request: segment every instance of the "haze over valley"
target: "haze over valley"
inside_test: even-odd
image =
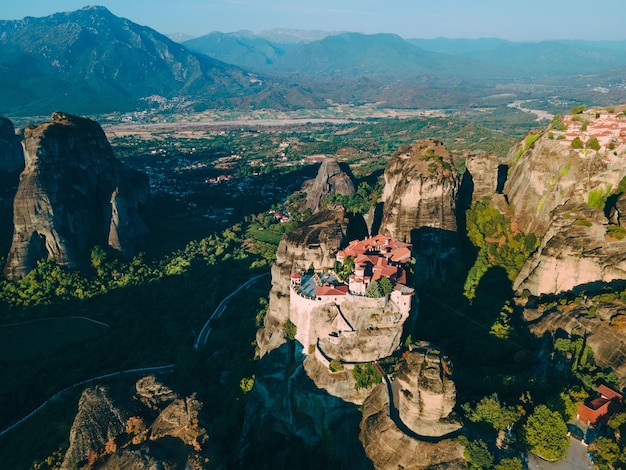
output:
[[[509,5],[483,0],[470,6],[447,0],[425,6],[392,0],[382,8],[374,2],[178,1],[105,2],[106,6],[34,1],[0,6],[0,253],[0,469],[214,469],[257,468],[436,469],[625,468],[626,304],[626,42],[619,20],[625,6],[618,2]]]

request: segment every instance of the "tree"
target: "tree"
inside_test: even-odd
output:
[[[382,277],[379,282],[379,285],[382,295],[385,296],[389,295],[393,290],[393,285],[390,279],[386,277]]]
[[[366,297],[375,298],[381,297],[382,295],[381,290],[377,281],[372,281],[367,285],[365,293]]]
[[[493,456],[489,451],[485,442],[481,440],[476,441],[470,441],[467,445],[464,454],[465,459],[468,461],[468,469],[473,470],[488,469],[492,468],[493,460],[494,460]]]
[[[595,464],[608,464],[611,469],[614,465],[620,458],[620,449],[617,443],[608,438],[600,435],[593,443],[589,445],[589,450],[593,456]]]
[[[382,380],[382,378],[372,363],[365,364],[358,364],[352,369],[352,373],[356,381],[355,388],[358,390],[363,388],[367,388],[373,385],[380,383]]]
[[[495,470],[523,470],[523,466],[521,461],[517,458],[511,458],[509,459],[503,459],[500,463],[495,466]]]
[[[581,137],[576,137],[572,140],[571,146],[575,149],[581,149],[585,146],[580,138]]]
[[[519,415],[513,407],[502,405],[499,401],[497,394],[494,394],[481,400],[472,408],[467,402],[462,407],[470,421],[475,422],[484,422],[489,424],[496,430],[505,430],[519,419]]]
[[[290,320],[286,320],[288,321],[285,324],[285,334],[288,340],[292,341],[295,339],[297,332],[297,328],[295,324]]]
[[[538,405],[528,419],[522,429],[522,437],[529,451],[546,460],[551,461],[558,461],[563,460],[566,456],[570,441],[567,435],[567,426],[561,415],[557,412],[552,411],[544,405]]]
[[[601,148],[601,146],[597,138],[595,137],[591,137],[586,144],[587,148],[590,148],[596,151],[600,150]]]

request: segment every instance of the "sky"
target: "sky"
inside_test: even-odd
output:
[[[626,0],[362,0],[101,0],[94,4],[86,0],[0,0],[0,19],[9,20],[21,19],[26,16],[40,17],[59,12],[76,10],[90,4],[105,6],[114,14],[154,29],[164,34],[181,33],[199,37],[213,31],[232,32],[246,29],[255,33],[274,28],[288,28],[329,31],[349,31],[370,34],[382,32],[398,34],[405,38],[468,38],[495,37],[517,41],[535,41],[553,39],[626,40]]]

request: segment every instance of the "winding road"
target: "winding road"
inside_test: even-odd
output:
[[[0,437],[14,429],[45,408],[49,403],[59,398],[64,393],[76,387],[88,384],[97,380],[129,374],[140,373],[151,373],[158,372],[162,373],[171,372],[175,369],[173,364],[168,365],[142,368],[138,368],[115,372],[94,377],[71,385],[58,392],[43,403],[37,408],[19,420],[0,432]]]
[[[58,392],[28,414],[5,429],[0,432],[0,438],[26,421],[30,418],[44,409],[51,402],[61,397],[62,394],[76,387],[88,384],[95,381],[128,374],[141,373],[152,373],[157,372],[164,373],[171,372],[175,369],[173,364],[142,368],[138,368],[115,372],[94,377],[71,385]],[[198,350],[204,347],[211,331],[211,321],[220,317],[234,296],[244,289],[248,288],[264,276],[269,275],[268,272],[253,277],[241,285],[233,292],[223,299],[214,311],[203,327],[194,344],[194,349]],[[107,326],[107,325],[88,318],[84,319]]]
[[[255,283],[261,278],[270,274],[271,273],[267,272],[253,277],[241,285],[233,292],[223,299],[206,322],[198,335],[194,344],[194,349],[197,350],[203,349],[205,345],[212,328],[211,327],[212,321],[220,317],[234,296],[238,294],[240,291],[249,287]]]
[[[375,360],[374,366],[385,382],[386,384],[389,400],[388,416],[394,423],[402,433],[412,438],[422,441],[432,443],[437,443],[443,440],[450,439],[462,434],[463,428],[456,430],[440,436],[429,436],[418,434],[408,427],[402,420],[398,409],[394,400],[394,387],[388,376],[379,364]],[[398,395],[398,391],[396,389],[396,396]]]

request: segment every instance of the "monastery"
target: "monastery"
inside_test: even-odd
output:
[[[362,240],[354,240],[336,254],[335,270],[329,267],[313,272],[291,274],[290,297],[290,319],[297,327],[296,339],[303,345],[305,354],[315,353],[318,360],[328,365],[332,359],[339,359],[346,367],[363,362],[369,362],[390,355],[398,347],[403,325],[410,313],[415,290],[407,286],[406,264],[412,261],[411,245],[382,234]],[[371,283],[386,285],[386,289],[372,288]]]
[[[618,155],[626,151],[626,118],[623,113],[609,113],[593,109],[575,116],[568,115],[563,117],[563,123],[566,127],[564,131],[554,130],[552,132],[557,139],[560,140],[562,145],[570,145],[575,138],[580,138],[583,143],[587,143],[592,137],[596,137],[601,147],[601,151],[615,151]]]

